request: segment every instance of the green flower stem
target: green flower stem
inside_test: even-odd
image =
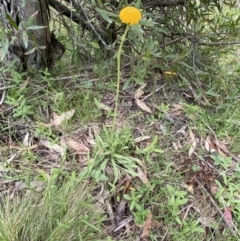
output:
[[[127,33],[129,29],[130,25],[127,25],[127,26],[123,35],[122,38],[117,54],[117,86],[116,95],[115,104],[114,115],[113,128],[115,128],[116,124],[116,119],[118,106],[119,92],[120,88],[121,72],[121,68],[120,70],[121,64],[121,55],[123,44],[126,38]]]

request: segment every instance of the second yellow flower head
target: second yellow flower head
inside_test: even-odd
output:
[[[128,7],[123,8],[120,12],[119,16],[122,22],[123,23],[133,25],[138,24],[141,19],[142,19],[142,15],[139,9],[136,8],[132,6],[128,6]]]

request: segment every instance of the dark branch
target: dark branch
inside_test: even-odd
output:
[[[184,5],[186,4],[186,0],[177,0],[167,1],[155,0],[151,1],[145,0],[147,1],[143,1],[143,4],[145,8],[163,7],[167,7],[176,6]]]
[[[86,18],[85,20],[84,16],[80,15],[77,13],[72,11],[68,8],[56,0],[47,0],[49,1],[49,5],[56,10],[62,15],[67,17],[77,24],[82,26],[84,29],[88,29],[88,27],[85,22],[86,22]]]
[[[240,41],[236,41],[224,42],[220,41],[222,42],[204,42],[200,41],[196,43],[199,45],[203,45],[212,46],[229,45],[239,45],[240,43]]]
[[[96,36],[99,40],[105,47],[106,48],[108,48],[108,46],[105,40],[109,40],[108,39],[107,35],[102,32],[100,34],[91,23],[89,20],[87,15],[82,6],[74,1],[72,1],[73,6],[77,12],[74,12],[72,11],[67,7],[62,4],[56,0],[47,0],[49,1],[49,5],[55,9],[62,15],[67,17],[79,25],[84,29],[88,30],[89,31],[93,31]],[[69,3],[69,0],[65,0],[65,1]]]

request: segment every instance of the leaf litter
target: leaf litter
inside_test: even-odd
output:
[[[162,222],[158,222],[155,220],[153,218],[152,212],[150,212],[148,213],[143,225],[143,230],[141,235],[140,238],[141,241],[147,241],[150,235],[150,231],[156,228],[160,228],[163,224]]]
[[[198,154],[197,154],[200,149],[205,149],[205,151],[211,154],[219,155],[225,158],[234,156],[228,149],[226,141],[221,141],[210,135],[205,138],[196,138],[196,137],[191,130],[189,130],[190,142],[186,139],[185,143],[182,147],[186,146],[189,142],[191,145],[189,152],[189,158],[183,157],[179,165],[176,169],[183,172],[185,177],[186,182],[185,187],[190,194],[193,195],[198,202],[193,202],[192,204],[194,209],[198,211],[200,216],[198,220],[199,220],[202,225],[206,227],[216,228],[220,225],[217,220],[216,214],[219,214],[223,219],[226,225],[231,228],[230,230],[233,235],[237,235],[238,231],[233,223],[232,211],[231,207],[227,208],[222,212],[212,197],[210,199],[211,201],[210,206],[202,203],[202,201],[206,199],[205,195],[210,189],[210,193],[214,195],[218,192],[219,188],[214,181],[222,182],[221,174],[221,170],[215,165],[211,155],[207,155],[203,158],[199,158]],[[212,214],[209,213],[213,210]],[[172,145],[176,147],[176,144]]]
[[[50,122],[50,125],[48,126],[59,126],[61,125],[66,121],[72,118],[75,112],[75,109],[73,109],[68,111],[64,113],[60,114],[62,115],[57,115],[54,111],[52,114],[52,118]]]
[[[176,170],[181,171],[185,176],[186,188],[190,195],[195,196],[199,205],[190,200],[188,204],[189,210],[198,210],[200,224],[206,227],[215,227],[216,221],[216,213],[213,206],[207,206],[208,199],[204,201],[205,197],[202,192],[199,182],[213,194],[218,191],[218,187],[214,181],[220,179],[219,173],[212,160],[207,154],[212,153],[227,156],[231,156],[228,146],[226,142],[217,140],[216,137],[210,135],[205,138],[196,136],[197,130],[191,129],[183,120],[180,124],[179,120],[184,118],[184,105],[180,102],[176,103],[172,103],[169,113],[169,118],[165,118],[173,125],[173,131],[176,137],[172,143],[174,146],[173,151],[179,152],[174,158],[181,161],[176,163]],[[70,157],[76,155],[78,162],[87,165],[87,155],[92,152],[92,147],[96,144],[95,139],[100,131],[99,125],[96,126],[78,130],[70,135],[61,137],[62,141],[53,142],[46,139],[39,138],[36,148],[45,147],[48,151],[49,156],[43,156],[44,161],[50,165],[48,166],[55,167],[51,160],[51,156],[61,156],[67,151]],[[124,190],[120,195],[120,202],[113,202],[108,193],[100,193],[102,202],[108,205],[109,209],[109,217],[115,219],[118,217],[117,225],[114,225],[113,232],[128,231],[134,223],[134,219],[128,209],[128,204],[122,197],[123,194],[128,192],[130,189],[135,187],[131,186],[131,181],[125,184]],[[163,222],[156,222],[153,217],[155,213],[149,212],[142,227],[141,240],[148,240],[150,237],[150,232],[154,229],[163,226]],[[49,127],[53,127],[57,129],[73,117],[75,110],[71,110],[59,115],[53,112]],[[143,95],[145,86],[141,86],[134,94],[134,98],[138,107],[148,113],[153,113],[152,111],[144,101]],[[137,167],[138,176],[143,184],[148,184],[151,179],[144,168]],[[136,137],[134,141],[139,144],[147,146],[151,143],[146,140],[152,139],[151,135],[143,134],[139,137]],[[31,137],[30,133],[26,133],[23,143],[23,147],[27,148],[36,145]],[[231,224],[232,219],[232,210],[227,207],[223,213],[224,218]],[[201,148],[208,153],[201,159],[198,159],[198,152]],[[25,188],[25,183],[18,183],[15,188],[20,190]],[[181,154],[181,148],[188,147],[188,155]],[[109,105],[104,103],[101,109],[108,111],[110,110]],[[213,211],[208,213],[202,208],[204,206]]]

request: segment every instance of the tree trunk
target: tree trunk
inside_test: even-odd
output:
[[[8,62],[15,61],[15,65],[18,69],[34,71],[48,67],[50,69],[58,58],[59,60],[64,52],[64,46],[56,39],[54,34],[50,32],[49,25],[49,7],[48,0],[28,0],[24,1],[20,0],[0,0],[0,7],[4,17],[0,19],[5,29],[5,37],[7,37],[10,44],[9,45],[8,52],[6,58]],[[26,2],[24,6],[23,2]]]

